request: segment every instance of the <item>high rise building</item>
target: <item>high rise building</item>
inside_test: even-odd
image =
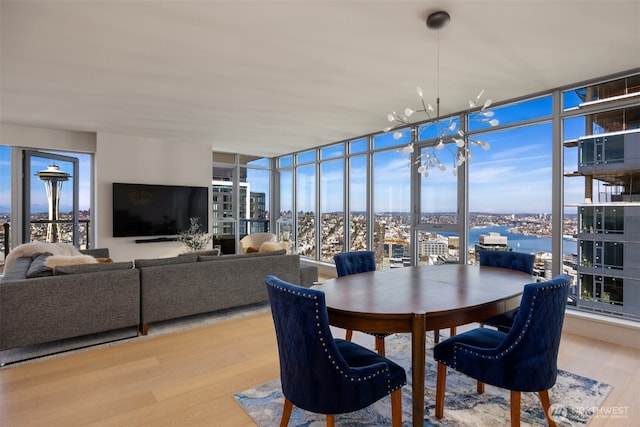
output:
[[[578,153],[579,157],[577,174],[585,178],[585,202],[578,204],[578,263],[577,268],[578,284],[577,307],[628,317],[638,318],[640,311],[640,128],[583,137],[578,139]]]

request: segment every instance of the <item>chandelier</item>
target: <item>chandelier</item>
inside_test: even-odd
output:
[[[458,129],[457,123],[451,118],[448,126],[443,126],[440,119],[439,75],[440,71],[440,42],[438,30],[437,47],[437,83],[436,108],[424,101],[422,88],[418,87],[417,92],[420,99],[421,108],[415,110],[408,107],[404,109],[404,114],[393,111],[387,115],[387,119],[394,124],[382,130],[386,133],[401,127],[405,127],[411,123],[410,118],[415,113],[425,113],[430,122],[427,126],[433,125],[437,126],[437,143],[421,154],[413,164],[418,165],[417,172],[427,177],[429,173],[429,169],[437,167],[440,171],[445,171],[446,167],[441,161],[438,153],[445,149],[453,157],[453,174],[457,176],[457,168],[471,159],[471,146],[478,146],[485,150],[490,150],[490,144],[479,140],[470,139],[462,129]],[[493,117],[495,112],[488,110],[492,103],[491,98],[484,101],[478,111],[473,112],[480,104],[484,91],[483,89],[474,99],[469,101],[469,112],[467,116],[469,121],[479,121],[487,123],[492,127],[498,125],[499,121]],[[425,23],[429,29],[441,30],[450,22],[450,15],[445,11],[440,11],[430,14]],[[411,155],[414,151],[414,144],[417,139],[416,131],[413,135],[409,144],[402,149],[402,153]],[[400,139],[403,135],[403,130],[396,130],[393,135],[393,139]],[[456,147],[455,151],[449,147],[450,143],[455,143]]]

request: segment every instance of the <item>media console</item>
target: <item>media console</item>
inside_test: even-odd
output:
[[[163,242],[168,242],[175,241],[179,240],[175,237],[157,237],[159,238],[141,239],[137,239],[136,238],[135,243],[148,243]]]

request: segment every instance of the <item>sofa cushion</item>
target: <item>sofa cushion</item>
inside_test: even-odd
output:
[[[207,262],[212,261],[226,261],[234,259],[241,259],[253,257],[275,256],[282,255],[286,255],[286,250],[277,250],[279,251],[265,252],[260,252],[240,254],[229,255],[213,256],[204,256],[202,255],[198,257],[198,261],[203,261]]]
[[[16,258],[9,269],[5,270],[3,275],[0,281],[7,282],[17,280],[22,280],[27,278],[26,276],[30,266],[32,262],[32,258],[33,257],[29,256],[22,257]]]
[[[185,254],[180,256],[165,258],[143,259],[139,259],[133,260],[136,268],[157,266],[177,264],[189,263],[198,261],[198,255],[194,254]]]
[[[42,253],[38,253],[33,255],[31,265],[30,265],[26,275],[27,278],[45,277],[53,275],[53,269],[46,265],[46,261],[51,255],[51,253],[46,252]]]
[[[220,249],[216,248],[214,249],[209,249],[197,251],[194,251],[181,254],[177,255],[180,256],[199,255],[212,256],[216,256],[220,255]]]
[[[126,269],[133,269],[133,262],[128,261],[126,262],[120,262],[100,263],[94,264],[74,265],[62,266],[55,268],[55,275],[64,275],[88,273],[107,271]]]

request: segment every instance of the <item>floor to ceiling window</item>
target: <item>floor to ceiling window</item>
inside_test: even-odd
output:
[[[5,252],[8,252],[10,245],[8,239],[8,231],[11,212],[11,148],[8,146],[0,145],[0,264],[4,265]]]
[[[345,156],[344,143],[330,146],[320,149],[320,240],[320,261],[332,261],[334,254],[344,251],[344,194]]]
[[[349,242],[348,251],[364,250],[368,249],[369,230],[368,189],[368,138],[361,138],[348,144],[349,149],[348,168],[348,185],[347,189],[349,205],[348,224],[349,222],[348,235]]]
[[[376,256],[376,263],[378,268],[388,268],[403,265],[410,262],[411,254],[410,248],[411,242],[411,215],[410,178],[411,170],[409,158],[398,148],[408,143],[411,139],[410,133],[406,132],[399,138],[394,138],[392,133],[381,134],[373,137],[372,184],[371,189],[374,225],[372,249]]]
[[[563,272],[574,277],[570,302],[579,308],[640,319],[640,263],[635,254],[640,252],[640,110],[640,73],[636,73],[582,87],[555,90],[550,93],[496,105],[491,109],[500,125],[491,128],[487,120],[475,121],[473,110],[441,120],[440,124],[421,122],[388,132],[370,135],[279,158],[280,218],[283,222],[294,208],[297,238],[300,255],[328,263],[341,246],[346,250],[375,250],[378,268],[449,262],[475,262],[475,250],[485,247],[536,253],[536,275],[546,278]],[[471,157],[464,165],[455,163],[458,148],[450,137],[462,128],[471,148]],[[447,139],[444,147],[437,147],[441,134]],[[342,153],[325,157],[324,149]]]
[[[296,210],[297,238],[296,243],[297,253],[305,257],[317,258],[316,253],[317,237],[316,230],[316,214],[317,210],[316,205],[316,151],[312,150],[297,155],[296,181]]]

